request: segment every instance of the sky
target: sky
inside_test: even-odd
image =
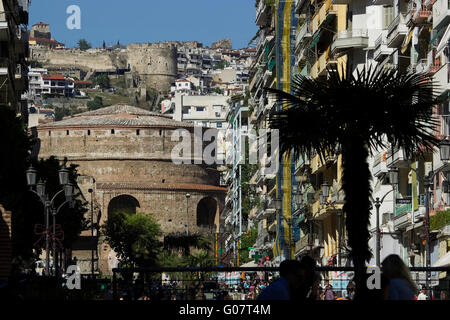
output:
[[[253,0],[31,0],[29,27],[41,21],[49,24],[53,39],[66,44],[66,47],[75,47],[79,39],[85,38],[95,47],[101,47],[104,39],[107,45],[115,45],[119,40],[121,44],[140,42],[177,41],[192,41],[196,40],[209,47],[213,42],[229,36],[235,49],[247,47],[249,42],[255,34],[257,30],[255,23],[256,12]],[[66,22],[72,14],[65,13],[70,5],[78,5],[81,12],[81,29],[69,29]]]

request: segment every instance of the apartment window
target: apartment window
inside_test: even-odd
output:
[[[215,116],[218,117],[220,117],[220,112],[215,112]]]
[[[217,123],[217,128],[222,128],[222,123],[220,122]]]
[[[205,107],[196,107],[196,111],[201,112],[205,111]]]
[[[89,131],[88,129],[87,134],[90,135],[91,133],[90,129]]]
[[[115,134],[115,130],[113,129],[111,129],[111,134]]]
[[[66,130],[66,135],[69,135],[69,130]]]
[[[383,6],[383,13],[382,28],[384,29],[388,29],[389,26],[392,22],[394,18],[394,8],[391,6]]]
[[[190,110],[190,106],[183,106],[182,109],[182,113],[184,114],[188,114]]]
[[[138,130],[140,129],[136,130],[136,135],[140,135],[140,130]]]

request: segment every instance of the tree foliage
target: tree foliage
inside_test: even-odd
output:
[[[100,74],[94,78],[93,83],[94,86],[99,85],[101,89],[106,89],[110,88],[110,80],[107,74]]]
[[[95,96],[93,100],[87,102],[87,107],[89,111],[97,110],[98,109],[103,107],[103,101],[102,97],[98,96]]]
[[[92,48],[91,44],[85,39],[80,39],[77,44],[79,49],[83,51],[85,51]]]
[[[248,230],[246,235],[245,235],[241,238],[241,242],[240,259],[241,263],[244,264],[249,262],[253,260],[249,257],[249,252],[250,252],[249,248],[254,246],[255,243],[258,235],[258,230],[255,226],[254,228]]]
[[[430,217],[430,230],[439,230],[448,225],[450,225],[450,210],[445,210],[437,213],[433,216]]]
[[[295,157],[306,154],[310,157],[313,150],[324,160],[327,155],[340,151],[342,155],[342,188],[345,194],[344,212],[346,216],[346,226],[351,257],[355,267],[355,282],[363,298],[367,293],[365,283],[366,274],[365,263],[371,256],[368,241],[370,237],[369,230],[372,191],[370,183],[371,175],[367,159],[372,151],[393,146],[403,148],[407,156],[417,153],[421,154],[432,149],[440,141],[432,134],[437,123],[433,116],[433,106],[439,102],[434,95],[432,78],[428,75],[404,73],[394,70],[370,67],[355,71],[356,75],[348,73],[344,76],[337,70],[328,70],[328,77],[312,79],[299,75],[292,82],[292,94],[271,88],[265,88],[277,97],[278,102],[282,104],[282,110],[272,113],[269,118],[270,127],[280,131],[280,149],[284,152],[293,152]]]
[[[149,266],[153,266],[157,264],[162,244],[159,240],[161,233],[160,227],[151,215],[137,214],[132,215],[119,212],[111,215],[103,226],[103,232],[107,241],[111,247],[117,254],[122,263],[132,267],[137,266],[142,267]]]

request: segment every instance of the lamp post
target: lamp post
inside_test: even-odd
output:
[[[94,229],[93,204],[93,189],[89,187],[88,192],[90,193],[91,199],[91,205],[90,209],[91,217],[91,239],[93,243],[94,241]],[[95,271],[94,264],[94,249],[92,246],[91,251],[91,275],[93,279]]]
[[[189,233],[188,224],[189,219],[188,210],[188,201],[191,195],[188,193],[185,194],[186,200],[186,220],[187,218],[185,226],[186,228],[186,234],[188,237]]]
[[[426,254],[426,267],[431,267],[431,254],[430,231],[430,207],[431,189],[435,176],[445,168],[446,164],[443,165],[443,166],[434,170],[429,172],[428,176],[421,177],[416,169],[411,168],[411,170],[415,171],[420,181],[423,183],[425,191],[425,205],[424,228],[425,238],[426,244],[425,248]],[[439,144],[440,161],[445,162],[450,160],[450,139],[443,139]],[[427,288],[430,276],[430,272],[427,270],[426,279]],[[398,183],[398,173],[397,176],[397,180],[395,180],[395,175],[393,173],[391,183],[393,182]],[[390,180],[391,178],[391,170],[390,173]]]
[[[49,231],[49,216],[51,211],[53,219],[53,236],[55,236],[56,230],[56,215],[62,207],[64,205],[69,202],[72,207],[73,201],[72,202],[73,192],[73,187],[69,182],[69,171],[63,166],[58,172],[59,182],[62,187],[60,191],[56,192],[54,196],[50,199],[50,195],[46,192],[45,181],[41,180],[36,184],[37,172],[31,165],[30,168],[26,171],[27,183],[30,192],[37,194],[40,200],[44,204],[45,222],[45,238],[46,260],[46,271],[48,275],[50,268],[50,247],[49,240],[50,242]],[[55,208],[54,203],[57,196],[64,192],[66,199],[58,208]],[[57,274],[56,257],[56,242],[54,238],[53,243],[53,249],[55,274]],[[36,192],[34,189],[36,186]]]
[[[394,191],[394,187],[398,184],[398,169],[392,167],[389,171],[389,182],[392,186],[392,189],[387,192],[381,199],[378,196],[375,200],[374,203],[376,210],[376,265],[379,268],[381,264],[380,260],[381,254],[381,234],[379,218],[379,210],[381,205],[385,199],[386,196],[390,193]]]

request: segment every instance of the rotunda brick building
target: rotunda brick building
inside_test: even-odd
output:
[[[219,173],[214,165],[206,165],[204,161],[199,164],[177,164],[172,161],[171,154],[174,147],[180,141],[173,141],[172,134],[176,129],[183,129],[193,133],[195,128],[192,124],[176,121],[167,116],[123,104],[116,105],[75,115],[61,121],[40,125],[34,130],[38,139],[37,147],[39,159],[54,156],[61,160],[67,157],[68,163],[77,164],[80,175],[78,183],[86,200],[93,203],[94,211],[94,222],[101,226],[113,212],[122,211],[134,214],[152,214],[159,223],[164,234],[182,232],[212,234],[220,227],[219,214],[223,206],[223,200],[226,189],[219,186]],[[98,269],[104,274],[109,274],[116,263],[115,256],[100,234],[92,239],[89,231],[84,231],[75,247],[71,256],[76,256],[83,273],[90,273],[91,250],[94,245],[98,247]],[[87,217],[90,221],[90,212]]]

